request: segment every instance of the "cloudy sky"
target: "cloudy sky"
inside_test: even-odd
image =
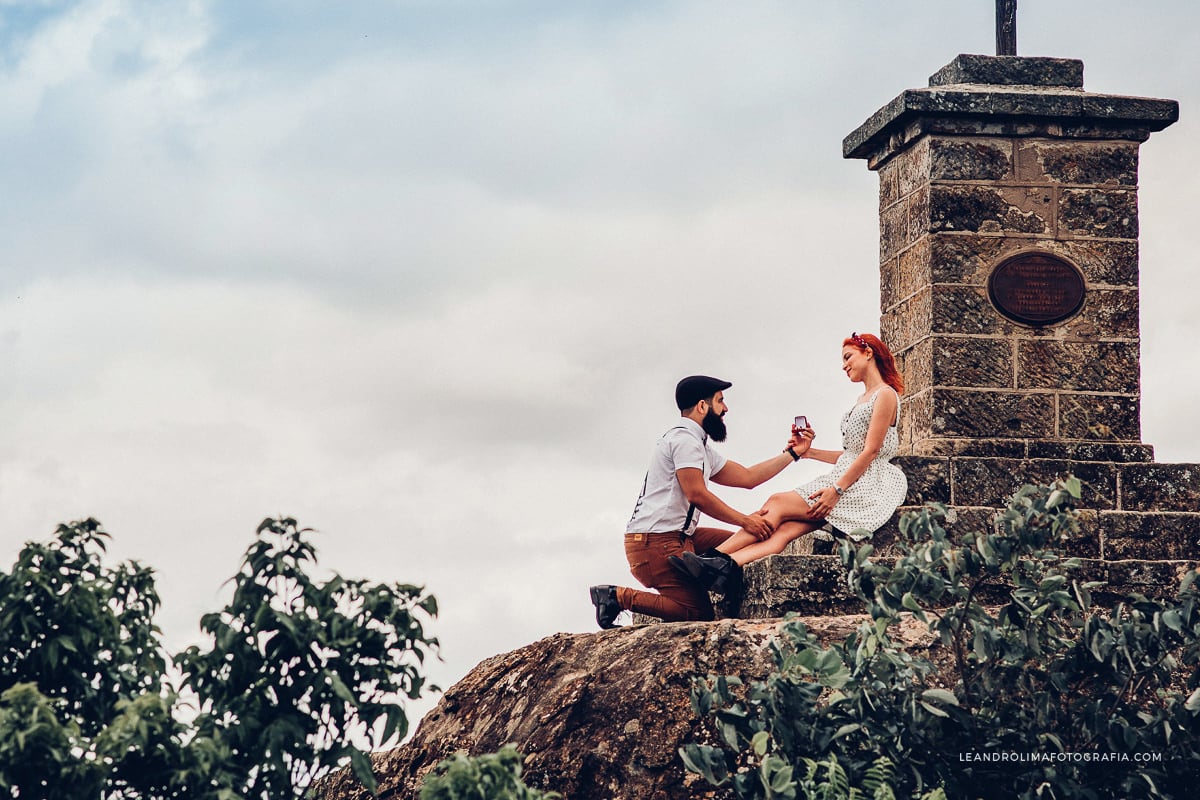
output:
[[[856,393],[837,369],[841,337],[878,327],[877,176],[840,154],[841,138],[902,89],[919,85],[957,54],[994,52],[991,0],[688,1],[562,0],[195,0],[172,3],[132,0],[0,0],[0,562],[8,567],[24,540],[48,537],[58,522],[95,515],[114,536],[112,554],[156,566],[165,605],[159,621],[173,650],[197,640],[199,616],[223,603],[222,590],[263,516],[287,514],[316,529],[323,566],[352,576],[426,584],[439,599],[444,661],[431,671],[446,686],[483,658],[558,632],[594,629],[587,585],[628,580],[620,539],[655,439],[673,422],[672,385],[698,371],[731,379],[728,456],[748,464],[779,452],[792,414],[805,412],[832,448],[838,415]],[[1194,215],[1200,203],[1194,115],[1200,106],[1200,6],[1187,1],[1021,0],[1019,53],[1083,58],[1088,90],[1179,99],[1182,119],[1141,149],[1144,438],[1164,461],[1200,461],[1193,344],[1200,331]],[[818,471],[803,463],[758,491],[724,493],[743,511]]]

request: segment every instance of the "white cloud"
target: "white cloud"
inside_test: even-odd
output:
[[[0,275],[0,557],[66,519],[95,514],[114,533],[114,555],[138,558],[160,569],[168,638],[187,642],[202,611],[211,610],[261,517],[287,513],[316,528],[325,567],[378,580],[425,582],[443,601],[444,685],[482,658],[557,631],[592,629],[587,584],[628,579],[618,540],[654,440],[671,421],[673,382],[694,371],[731,378],[728,455],[748,463],[775,453],[792,414],[807,413],[831,447],[837,418],[853,391],[836,368],[840,337],[877,321],[876,177],[860,163],[840,160],[840,139],[883,103],[962,52],[990,48],[990,9],[947,1],[922,7],[857,1],[812,8],[771,2],[522,7],[368,3],[334,16],[319,3],[275,21],[270,5],[96,1],[47,10],[33,27],[0,29],[15,45],[0,73],[0,204],[5,249]],[[1198,203],[1187,115],[1198,94],[1196,54],[1172,38],[1185,24],[1129,30],[1112,22],[1116,3],[1022,7],[1022,42],[1087,60],[1089,89],[1179,97],[1185,118],[1142,148],[1145,435],[1164,459],[1197,460],[1200,432],[1188,412],[1197,381],[1178,359],[1196,333],[1189,213]],[[727,494],[743,508],[809,476],[803,464],[757,492]],[[939,44],[925,43],[929,18],[939,20]]]

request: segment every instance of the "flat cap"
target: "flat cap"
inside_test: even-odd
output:
[[[676,386],[675,397],[678,409],[682,411],[695,406],[699,401],[711,398],[718,392],[727,389],[732,386],[731,382],[709,376],[699,375],[684,377]]]

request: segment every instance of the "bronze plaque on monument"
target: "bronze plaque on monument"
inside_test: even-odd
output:
[[[989,298],[1002,315],[1020,324],[1037,327],[1052,325],[1070,319],[1082,309],[1086,292],[1084,277],[1076,267],[1058,256],[1045,252],[1024,252],[1008,258],[994,268],[988,280]]]

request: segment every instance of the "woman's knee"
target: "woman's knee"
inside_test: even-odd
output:
[[[794,491],[786,491],[771,495],[764,506],[768,518],[777,523],[782,520],[799,518],[808,512],[809,508],[803,497]]]
[[[766,505],[773,508],[784,507],[793,504],[798,496],[794,491],[790,491],[779,492],[771,495],[768,499]]]

